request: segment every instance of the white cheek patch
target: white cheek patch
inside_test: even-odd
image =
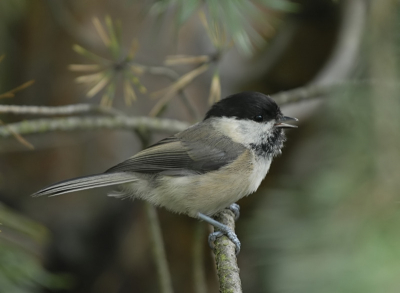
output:
[[[272,130],[274,126],[275,122],[274,120],[266,123],[261,123],[250,120],[240,120],[232,118],[222,117],[217,120],[213,121],[212,126],[217,130],[229,137],[235,142],[247,145],[261,143],[266,141],[267,137]]]
[[[223,117],[216,120],[212,121],[212,125],[214,129],[220,132],[226,136],[229,137],[235,142],[242,143],[243,139],[241,132],[239,129],[239,124],[238,124],[236,119],[232,118]]]

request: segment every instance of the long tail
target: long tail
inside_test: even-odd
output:
[[[43,196],[41,195],[55,196],[67,193],[83,190],[101,187],[120,184],[131,182],[138,180],[133,175],[125,172],[118,172],[112,173],[103,174],[81,177],[73,179],[62,181],[49,186],[31,195],[34,197]]]

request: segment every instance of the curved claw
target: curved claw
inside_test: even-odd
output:
[[[235,221],[237,221],[240,215],[240,206],[236,203],[231,204],[228,208],[230,210],[234,213],[235,217]]]
[[[214,248],[214,241],[218,238],[224,235],[228,237],[235,245],[235,251],[236,255],[238,255],[240,251],[241,247],[241,245],[240,241],[235,233],[231,230],[230,230],[225,233],[218,231],[214,232],[209,235],[208,240],[209,245],[213,250]]]
[[[235,244],[236,248],[235,249],[235,254],[238,255],[240,251],[241,247],[241,243],[238,238],[236,234],[232,231],[227,231],[229,232],[225,235]]]
[[[214,242],[215,240],[223,235],[225,235],[220,231],[215,231],[217,232],[210,233],[208,238],[208,242],[211,249],[214,249]]]

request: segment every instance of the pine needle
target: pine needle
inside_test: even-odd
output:
[[[214,104],[214,103],[219,101],[221,97],[221,87],[219,74],[217,70],[214,73],[211,84],[210,89],[210,93],[208,101],[210,106],[211,105]]]
[[[96,64],[70,64],[69,66],[68,64],[68,69],[71,71],[79,72],[90,71],[96,71],[101,69],[102,68],[100,65]]]
[[[160,93],[165,93],[163,97],[159,101],[153,108],[150,112],[149,115],[153,117],[157,116],[161,110],[177,93],[191,82],[198,76],[203,73],[208,69],[209,65],[208,62],[184,75],[173,84],[165,89],[156,92],[152,95],[156,95]]]
[[[14,94],[30,86],[36,81],[32,80],[29,80],[31,81],[26,82],[23,84],[7,92],[0,95],[0,99],[3,98],[12,98],[16,95]]]
[[[94,61],[97,62],[108,64],[110,64],[112,61],[109,60],[91,52],[88,50],[77,44],[74,44],[73,46],[73,50],[77,53]]]
[[[165,61],[164,64],[168,66],[177,65],[186,65],[191,64],[198,65],[196,64],[206,63],[210,61],[210,56],[206,55],[193,56],[183,55],[176,55],[172,56],[167,56]]]
[[[19,134],[17,133],[10,127],[2,121],[0,119],[0,125],[2,125],[7,128],[14,138],[23,145],[28,148],[32,150],[33,148],[34,150],[34,146],[28,141]]]
[[[132,101],[136,101],[137,99],[137,97],[134,90],[132,86],[128,80],[125,80],[124,83],[124,96],[126,104],[129,106],[132,104]]]
[[[101,91],[109,82],[110,81],[110,77],[106,75],[91,89],[90,89],[86,95],[89,98],[91,98]]]
[[[103,27],[100,21],[97,17],[93,17],[92,21],[98,34],[102,40],[105,46],[109,48],[111,42],[109,37],[107,33]]]

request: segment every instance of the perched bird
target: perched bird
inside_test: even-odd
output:
[[[298,120],[283,115],[278,106],[269,96],[255,92],[244,92],[229,96],[213,105],[202,121],[141,151],[123,162],[109,169],[105,173],[77,178],[56,183],[37,192],[32,196],[53,196],[88,189],[118,184],[118,190],[108,195],[118,197],[126,197],[143,199],[157,206],[164,207],[173,212],[180,213],[203,220],[218,228],[223,232],[214,232],[209,236],[210,244],[218,237],[224,234],[235,243],[237,254],[240,250],[240,242],[235,233],[228,227],[214,220],[212,216],[228,207],[238,214],[238,206],[234,203],[243,197],[255,192],[268,172],[273,158],[279,155],[286,139],[283,129],[298,127],[284,122]]]

